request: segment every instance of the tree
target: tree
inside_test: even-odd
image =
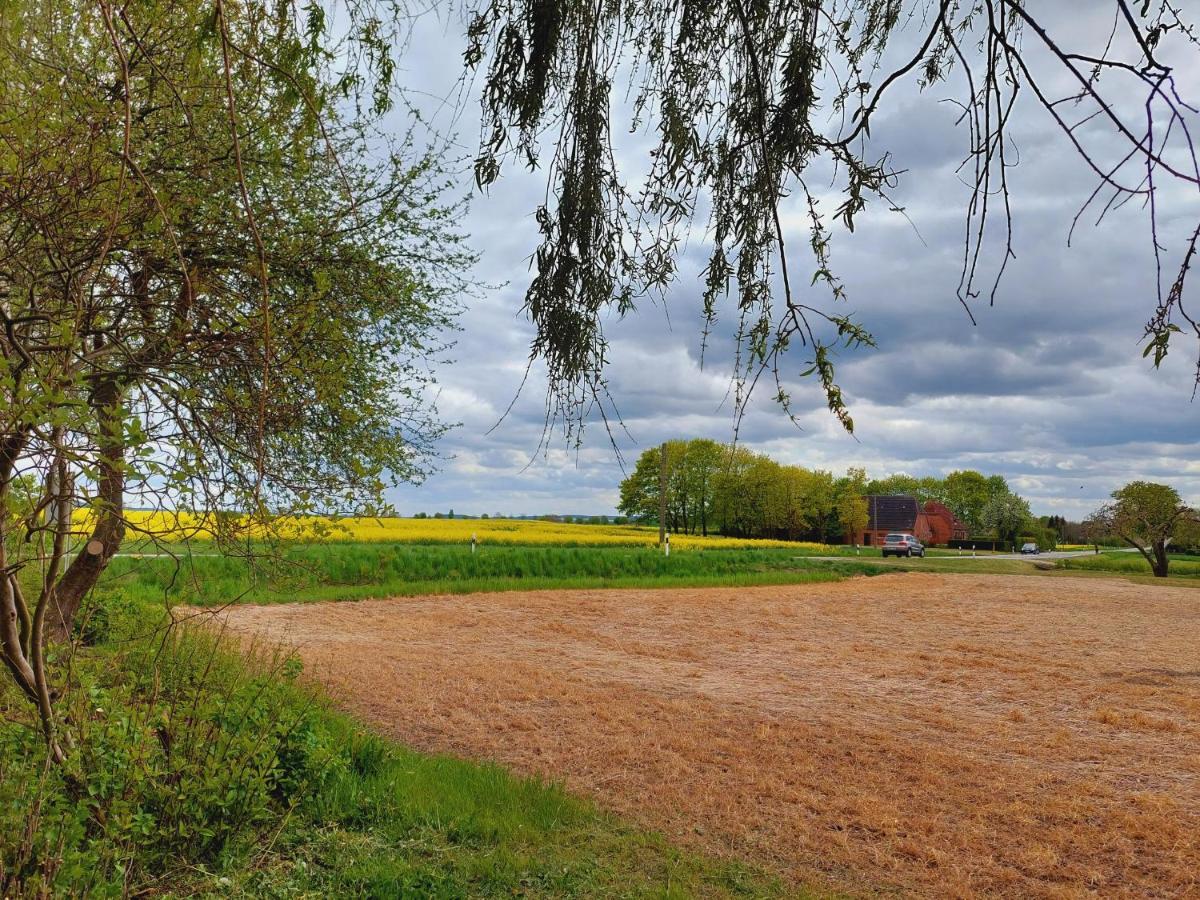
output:
[[[990,502],[998,496],[1010,493],[1007,483],[999,476],[988,477],[975,470],[958,470],[947,475],[944,480],[944,492],[943,501],[966,527],[970,535],[979,535],[985,533],[987,526],[984,520],[984,510]]]
[[[743,446],[737,445],[732,448],[720,469],[713,478],[713,499],[714,517],[722,534],[737,536],[750,536],[762,521],[756,506],[756,499],[748,490],[752,473],[758,456]]]
[[[850,231],[872,201],[894,208],[890,190],[902,176],[871,136],[872,123],[896,109],[895,86],[907,80],[927,89],[942,83],[959,92],[964,164],[970,186],[957,297],[968,313],[977,298],[994,299],[1013,251],[1009,172],[1019,158],[1009,136],[1026,110],[1040,109],[1098,183],[1082,205],[1103,214],[1133,199],[1146,206],[1156,309],[1146,311],[1145,351],[1159,366],[1182,324],[1200,331],[1181,303],[1200,227],[1165,250],[1155,201],[1162,189],[1200,187],[1192,141],[1195,99],[1183,97],[1168,60],[1197,61],[1197,26],[1179,0],[1110,0],[1112,35],[1077,26],[1074,15],[1053,22],[1055,5],[1008,0],[848,0],[833,7],[808,0],[715,0],[707,3],[499,0],[478,5],[468,28],[467,68],[483,71],[483,129],[474,175],[482,188],[494,182],[510,159],[547,172],[547,198],[534,213],[542,234],[524,303],[536,330],[531,353],[549,370],[548,418],[572,427],[607,400],[603,370],[608,356],[602,318],[610,308],[627,314],[641,295],[662,293],[677,273],[676,256],[700,211],[707,213],[710,242],[700,305],[711,326],[728,297],[736,324],[734,392],[739,413],[761,375],[774,376],[777,399],[791,408],[780,362],[789,348],[804,347],[801,375],[817,377],[832,411],[849,431],[854,427],[833,369],[835,347],[872,345],[870,333],[844,310],[845,293],[830,258],[834,223]],[[622,172],[612,143],[617,96],[630,96],[633,127],[656,135],[644,172]],[[786,243],[782,221],[798,212],[807,217],[807,263]],[[827,190],[829,172],[843,192],[840,206],[824,209],[809,180]],[[1174,274],[1161,281],[1167,251],[1173,251]],[[640,78],[634,85],[618,84],[629,72]]]
[[[833,474],[825,470],[805,471],[801,501],[804,507],[807,519],[816,532],[817,540],[821,543],[827,543],[831,537],[835,536],[838,525],[839,498]]]
[[[811,473],[797,466],[777,466],[772,462],[767,471],[766,496],[761,533],[780,539],[797,540],[812,524],[811,509],[807,501],[811,488],[810,481]]]
[[[933,476],[918,477],[902,473],[896,473],[885,477],[867,482],[864,487],[864,493],[870,495],[902,495],[913,496],[922,503],[929,500],[944,501],[945,488],[943,480]]]
[[[838,480],[836,487],[837,516],[840,530],[844,535],[853,536],[865,530],[869,522],[869,510],[866,498],[866,473],[864,469],[851,467],[843,478]]]
[[[70,638],[84,599],[130,532],[125,505],[193,510],[226,550],[242,546],[250,534],[268,537],[279,513],[368,513],[383,509],[382,492],[390,482],[421,479],[442,428],[423,394],[455,314],[468,257],[454,228],[458,205],[444,203],[437,159],[371,131],[350,83],[338,84],[323,52],[286,9],[218,2],[37,4],[11,0],[0,20],[0,374],[0,657],[18,687],[36,705],[52,756],[61,761],[44,640]],[[15,495],[20,484],[36,484],[36,503],[24,506]]]
[[[1177,551],[1185,551],[1191,553],[1200,552],[1200,515],[1183,516],[1175,529],[1171,547]]]
[[[1031,518],[1031,513],[1028,503],[1022,498],[1014,494],[1008,493],[995,495],[982,510],[981,519],[983,526],[994,534],[998,540],[1013,543]]]
[[[1185,533],[1197,520],[1197,512],[1183,503],[1177,490],[1167,485],[1144,481],[1134,481],[1112,493],[1112,503],[1106,505],[1093,514],[1092,519],[1096,527],[1115,535],[1134,548],[1146,559],[1155,577],[1167,577],[1169,564],[1167,546],[1176,534]]]
[[[712,515],[714,478],[729,453],[729,448],[709,439],[700,438],[688,441],[686,445],[684,476],[688,493],[693,499],[692,506],[691,533],[695,534],[698,529],[702,535],[707,535]]]
[[[694,439],[689,441],[675,440],[666,442],[668,459],[668,471],[666,505],[668,528],[675,533],[707,533],[712,513],[713,478],[730,450],[708,439]],[[618,509],[626,515],[657,523],[659,514],[661,450],[657,447],[643,452],[638,458],[633,472],[620,482]]]
[[[661,460],[658,447],[642,452],[635,464],[634,470],[620,483],[618,509],[621,513],[633,519],[657,523],[658,517],[659,476]]]

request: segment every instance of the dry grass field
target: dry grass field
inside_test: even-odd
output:
[[[498,760],[521,771],[544,774],[693,846],[746,858],[804,884],[857,894],[893,892],[941,896],[1200,896],[1200,596],[1195,591],[1112,580],[907,573],[827,584],[756,588],[512,593],[345,603],[230,608],[225,614],[232,630],[298,646],[307,670],[343,704],[383,731],[415,747]]]

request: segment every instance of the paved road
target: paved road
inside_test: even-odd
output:
[[[976,558],[995,560],[1023,560],[1031,562],[1038,560],[1051,560],[1096,555],[1092,549],[1084,551],[1049,551],[1034,555],[1025,555],[1017,553],[1001,554],[981,554]],[[881,558],[877,550],[865,549],[861,555],[851,556],[832,556],[796,557],[826,561],[843,561],[849,559],[863,559],[868,560]],[[937,560],[951,560],[972,558],[971,551],[965,551],[960,555],[930,555],[924,558],[932,561]],[[1136,553],[1134,548],[1121,548],[1115,552]]]
[[[1095,555],[1095,550],[1087,550],[1083,551],[1048,551],[1036,555],[1008,554],[999,554],[989,557],[995,559],[1062,559]],[[1121,548],[1118,552],[1138,552],[1132,548]]]

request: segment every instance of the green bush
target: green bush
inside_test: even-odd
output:
[[[21,819],[33,810],[29,840],[16,843],[0,839],[0,897],[21,892],[120,894],[123,886],[181,866],[220,866],[227,855],[274,823],[336,766],[338,754],[314,726],[307,699],[289,684],[284,659],[259,658],[248,663],[224,651],[211,635],[172,631],[155,641],[144,641],[120,658],[110,655],[80,662],[78,688],[61,704],[72,751],[63,770],[44,767],[45,748],[32,728],[0,728],[0,827],[5,835],[25,832]]]

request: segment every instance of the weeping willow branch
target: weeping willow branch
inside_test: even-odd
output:
[[[1180,96],[1169,58],[1197,59],[1197,32],[1177,3],[1110,1],[1114,31],[1103,48],[1086,47],[1071,17],[1015,0],[719,0],[711,2],[493,0],[476,8],[468,29],[466,66],[483,71],[483,125],[475,178],[484,189],[513,161],[532,168],[545,164],[548,198],[535,212],[542,236],[524,306],[536,329],[529,359],[548,370],[547,421],[574,435],[594,409],[607,403],[605,315],[629,313],[642,297],[660,298],[677,275],[677,258],[697,217],[707,218],[708,261],[703,273],[701,354],[708,353],[719,317],[733,318],[735,410],[739,418],[765,371],[774,374],[779,401],[791,415],[788,386],[797,375],[817,376],[831,411],[849,432],[854,424],[834,374],[834,353],[873,345],[869,329],[844,311],[845,291],[831,262],[832,223],[850,231],[871,202],[895,208],[889,196],[901,177],[871,139],[871,124],[893,110],[893,89],[910,80],[928,92],[945,85],[959,109],[966,150],[960,170],[968,184],[957,298],[972,320],[976,301],[995,302],[1014,253],[1010,171],[1019,161],[1009,134],[1016,116],[1046,115],[1101,186],[1083,207],[1107,195],[1101,216],[1133,198],[1146,202],[1158,307],[1146,328],[1147,349],[1160,364],[1180,319],[1200,331],[1184,307],[1184,283],[1197,238],[1169,251],[1163,248],[1157,199],[1162,190],[1200,191],[1193,138],[1198,111]],[[611,143],[616,114],[656,139],[643,169],[620,167]],[[811,280],[803,289],[785,218],[798,212],[808,218]],[[807,185],[806,176],[833,171],[843,199],[828,217]],[[1105,151],[1102,123],[1126,146],[1113,161]],[[1164,278],[1164,254],[1178,253],[1179,276]],[[613,85],[631,77],[630,101],[617,100]],[[800,350],[805,360],[795,369],[789,359]],[[997,227],[1002,237],[997,251],[990,236]]]

